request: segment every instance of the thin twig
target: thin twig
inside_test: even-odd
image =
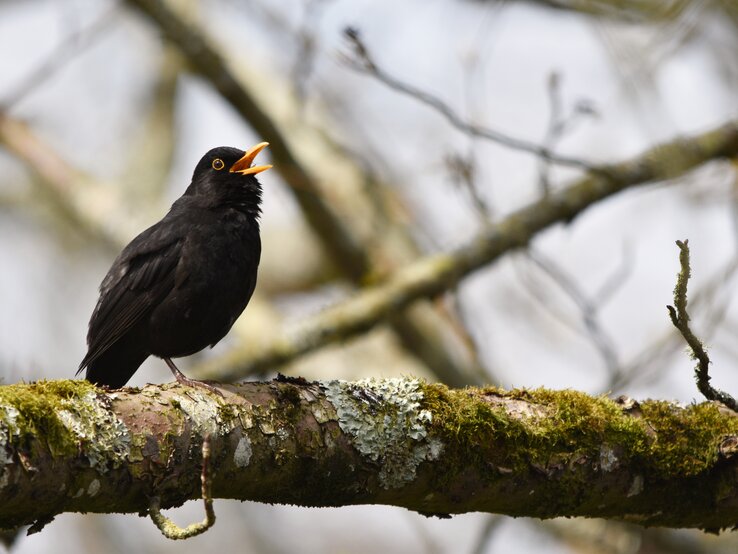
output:
[[[669,359],[678,352],[682,341],[681,337],[669,331],[649,343],[624,366],[619,374],[611,375],[605,390],[612,391],[620,389],[627,384],[633,384],[637,378],[640,383],[650,382],[665,369]],[[738,256],[713,275],[692,295],[691,302],[692,308],[704,305],[703,310],[705,314],[703,328],[703,336],[710,338],[724,318],[728,304],[725,300],[718,302],[715,297],[722,288],[729,288],[738,270]]]
[[[692,3],[690,0],[679,0],[675,2],[623,2],[556,0],[533,0],[533,2],[550,8],[574,12],[591,16],[607,18],[616,21],[621,21],[631,23],[651,23],[669,21],[679,16],[682,11]]]
[[[320,20],[328,3],[333,0],[308,0],[305,4],[303,16],[299,31],[295,33],[297,55],[291,70],[291,77],[296,95],[299,100],[300,115],[304,115],[307,93],[308,83],[313,73],[319,48],[319,35],[317,31],[320,27]]]
[[[214,525],[215,519],[211,490],[212,478],[210,467],[211,436],[209,435],[204,438],[202,446],[202,464],[201,479],[202,495],[206,516],[204,521],[193,523],[184,528],[180,527],[170,519],[163,515],[160,510],[160,497],[151,498],[149,513],[152,520],[165,537],[174,540],[184,540],[202,534]]]
[[[493,514],[487,517],[477,538],[472,549],[470,550],[471,554],[483,554],[488,550],[489,544],[499,526],[505,519],[496,514]]]
[[[732,396],[718,389],[713,388],[710,384],[709,368],[710,360],[702,342],[694,334],[689,325],[690,318],[687,309],[687,292],[688,282],[691,275],[690,258],[690,253],[687,241],[675,241],[680,250],[680,271],[677,276],[677,283],[674,290],[674,306],[667,306],[672,323],[680,332],[692,351],[692,357],[698,362],[695,368],[695,375],[698,389],[708,400],[719,401],[734,411],[738,412],[738,404]]]
[[[615,348],[612,341],[600,323],[598,317],[599,305],[591,298],[585,292],[573,278],[554,260],[531,248],[527,252],[527,257],[563,291],[577,307],[580,313],[582,327],[577,326],[576,330],[586,335],[600,355],[609,374],[618,374],[620,370],[620,362]],[[545,300],[537,290],[531,288],[531,292],[545,305]]]
[[[550,109],[549,121],[542,145],[542,147],[551,152],[563,138],[574,129],[577,123],[581,121],[583,117],[591,117],[598,114],[589,101],[582,99],[576,102],[570,113],[565,113],[561,91],[561,75],[557,72],[552,72],[549,77],[547,87]],[[550,178],[551,160],[541,157],[539,161],[539,188],[542,195],[550,194]]]
[[[446,103],[432,94],[401,81],[384,70],[375,63],[361,39],[359,33],[355,28],[347,27],[343,32],[353,48],[354,58],[346,57],[349,67],[356,69],[374,77],[393,90],[409,96],[423,104],[430,107],[443,116],[453,127],[466,134],[489,140],[512,149],[527,152],[556,164],[592,171],[597,167],[581,159],[564,156],[554,153],[544,146],[511,136],[493,129],[467,122]]]
[[[469,196],[473,209],[477,213],[483,224],[488,225],[493,219],[494,214],[489,202],[485,199],[476,183],[477,179],[478,166],[472,152],[465,156],[453,153],[446,157],[446,163],[457,185],[463,189]]]
[[[112,22],[116,21],[118,13],[118,5],[116,4],[98,18],[90,25],[73,33],[56,46],[51,55],[8,94],[0,102],[0,112],[7,112],[36,89],[46,82],[68,62],[81,53],[97,40],[110,35],[109,33],[103,33]]]
[[[119,189],[99,182],[68,163],[51,145],[40,138],[29,125],[0,111],[0,146],[22,161],[35,175],[40,189],[56,211],[77,230],[86,233],[111,249],[119,249],[133,233],[136,227],[136,220],[118,206],[124,204],[119,196]]]
[[[607,277],[597,290],[592,296],[592,302],[597,307],[603,306],[618,292],[625,283],[632,272],[634,267],[633,252],[630,246],[627,242],[623,244],[621,258],[619,265]]]

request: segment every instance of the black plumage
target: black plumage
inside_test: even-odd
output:
[[[149,355],[164,358],[178,381],[213,388],[187,378],[179,371],[170,359],[190,355],[218,342],[224,337],[248,303],[254,291],[261,250],[259,222],[262,189],[254,175],[272,166],[252,166],[253,159],[268,143],[261,143],[246,152],[228,146],[211,149],[196,166],[191,183],[163,219],[141,233],[126,246],[115,261],[101,284],[99,299],[90,321],[87,339],[88,351],[79,367],[78,373],[86,368],[86,378],[91,382],[113,388],[122,388]]]

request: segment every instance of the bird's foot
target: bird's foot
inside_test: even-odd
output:
[[[188,378],[180,373],[180,376],[176,376],[176,380],[181,384],[187,386],[197,387],[204,388],[213,393],[221,397],[225,397],[219,389],[212,385],[206,382],[194,379]]]
[[[204,388],[213,393],[223,397],[223,393],[214,386],[208,383],[186,377],[176,366],[170,358],[163,358],[172,372],[177,382],[185,386],[198,387]]]

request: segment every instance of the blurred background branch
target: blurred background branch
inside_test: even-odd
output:
[[[301,328],[276,338],[273,343],[244,363],[242,354],[234,353],[211,361],[196,374],[202,379],[221,379],[232,381],[279,366],[328,343],[348,338],[367,331],[382,320],[420,298],[435,296],[450,288],[471,272],[497,259],[508,251],[525,246],[540,232],[555,223],[569,222],[594,204],[628,188],[678,176],[679,171],[686,172],[704,163],[738,155],[738,123],[730,123],[700,135],[660,145],[633,159],[599,169],[591,175],[510,215],[455,251],[422,259],[406,266],[382,284],[371,288],[321,313],[312,320],[303,322]],[[593,319],[594,308],[590,301],[579,297],[575,289],[553,268],[546,265],[546,271],[564,285],[581,306],[588,331],[608,362],[608,370],[614,374],[620,371],[612,349]],[[545,263],[534,252],[530,257],[540,265]]]

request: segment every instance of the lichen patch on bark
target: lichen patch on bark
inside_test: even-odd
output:
[[[195,427],[194,431],[200,436],[217,435],[226,435],[236,426],[232,418],[224,417],[225,401],[210,394],[205,393],[193,387],[188,388],[179,393],[173,391],[170,399],[186,416],[187,421],[191,422]]]
[[[379,482],[384,489],[400,488],[415,477],[417,468],[422,461],[437,459],[443,448],[439,440],[428,438],[428,427],[432,420],[431,412],[421,408],[423,393],[420,380],[404,378],[368,379],[352,382],[338,380],[321,383],[327,397],[335,408],[341,430],[352,439],[354,447],[367,459],[380,465]]]
[[[57,416],[62,423],[78,440],[89,444],[85,451],[90,466],[101,469],[110,464],[114,467],[118,467],[127,461],[130,453],[131,439],[129,431],[126,426],[104,403],[99,401],[96,392],[90,391],[74,401],[68,400],[61,400],[60,404],[64,408],[57,411]]]
[[[0,463],[4,465],[12,461],[8,458],[7,445],[29,440],[38,435],[45,436],[51,453],[77,452],[80,442],[85,444],[84,454],[90,466],[101,471],[110,466],[118,467],[126,462],[130,451],[131,437],[127,427],[110,408],[110,399],[89,383],[84,381],[41,381],[30,385],[15,385],[0,388],[0,417],[7,432],[0,435]]]
[[[234,462],[237,467],[244,468],[249,465],[252,454],[252,449],[251,442],[247,435],[240,438],[234,452]]]

